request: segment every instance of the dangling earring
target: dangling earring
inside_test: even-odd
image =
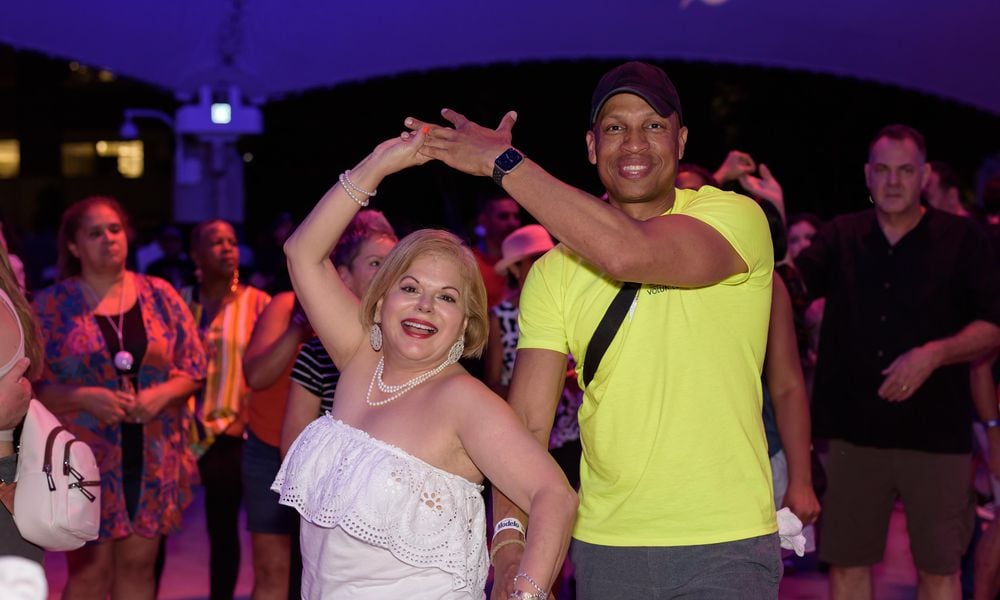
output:
[[[239,285],[239,269],[234,269],[231,280],[230,285],[230,292],[234,294],[237,290]]]
[[[869,202],[872,204],[874,204],[874,202],[872,197],[869,193]]]
[[[381,350],[383,341],[382,338],[382,332],[379,323],[375,322],[370,329],[370,344],[373,350],[377,352]]]
[[[448,361],[453,364],[458,362],[463,356],[465,347],[464,343],[464,339],[461,338],[453,344],[449,350],[448,355]]]

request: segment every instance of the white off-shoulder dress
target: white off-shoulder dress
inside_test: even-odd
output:
[[[327,415],[311,423],[292,445],[271,488],[280,494],[280,502],[296,509],[301,516],[300,542],[303,562],[302,597],[308,599],[454,599],[485,598],[484,589],[488,568],[485,515],[481,486],[433,466],[397,448]]]

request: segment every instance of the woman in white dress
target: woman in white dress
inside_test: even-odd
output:
[[[328,256],[352,216],[367,202],[385,176],[428,160],[418,153],[425,131],[385,141],[328,191],[285,245],[292,281],[304,310],[341,373],[332,413],[312,423],[293,444],[273,486],[283,502],[296,508],[302,516],[303,598],[420,598],[435,599],[482,598],[488,566],[485,514],[480,491],[484,475],[533,517],[515,584],[514,598],[542,599],[562,566],[578,500],[559,468],[503,401],[456,363],[459,358],[481,354],[488,332],[485,290],[472,253],[452,233],[424,229],[404,238],[388,256],[361,303],[339,278]]]

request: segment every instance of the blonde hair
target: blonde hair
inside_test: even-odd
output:
[[[18,282],[10,263],[8,253],[5,247],[0,244],[0,285],[12,302],[14,310],[23,330],[25,355],[30,359],[31,363],[26,376],[31,380],[36,379],[41,373],[43,367],[44,357],[40,333],[35,315]]]
[[[463,282],[462,296],[465,300],[466,316],[468,321],[464,335],[464,357],[479,357],[485,347],[489,329],[486,290],[474,256],[469,248],[451,232],[434,229],[423,229],[412,233],[401,240],[386,257],[362,300],[360,318],[366,331],[374,324],[377,304],[385,295],[391,286],[398,282],[416,259],[423,256],[435,256],[453,260],[457,266]]]

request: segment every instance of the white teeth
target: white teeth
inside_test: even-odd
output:
[[[624,171],[636,173],[645,170],[645,166],[635,166],[630,165],[622,167]]]
[[[423,324],[410,321],[404,321],[403,324],[405,326],[426,331],[431,333],[436,332],[436,329],[432,327]]]

